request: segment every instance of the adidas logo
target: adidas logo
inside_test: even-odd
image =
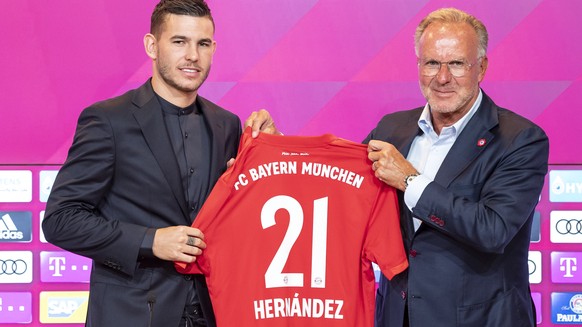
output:
[[[4,214],[0,219],[0,240],[22,240],[24,236],[22,232],[18,230],[12,219],[9,214]]]

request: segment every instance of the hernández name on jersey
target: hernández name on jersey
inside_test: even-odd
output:
[[[364,177],[352,171],[339,167],[322,163],[314,162],[281,161],[263,163],[256,167],[248,169],[246,173],[239,174],[238,180],[234,185],[235,191],[249,184],[250,181],[256,181],[263,178],[278,175],[297,175],[297,174],[321,177],[330,179],[345,183],[355,187],[360,188],[364,180]],[[310,155],[304,152],[300,155]]]
[[[299,297],[299,293],[295,293],[293,298],[278,298],[257,300],[253,301],[254,306],[255,318],[257,320],[276,318],[294,317],[333,319],[344,319],[342,310],[344,304],[344,300],[332,299],[304,298]]]

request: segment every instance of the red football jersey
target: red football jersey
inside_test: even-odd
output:
[[[204,233],[207,247],[194,264],[176,263],[177,270],[183,273],[203,273],[206,277],[218,326],[347,326],[373,326],[375,291],[375,280],[371,262],[377,263],[386,277],[391,278],[405,269],[408,265],[401,238],[396,191],[376,179],[367,156],[366,146],[329,135],[314,137],[280,136],[261,134],[253,140],[248,129],[243,135],[235,164],[222,175],[192,226],[198,228]]]

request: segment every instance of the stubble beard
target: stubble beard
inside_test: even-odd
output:
[[[432,111],[443,114],[447,114],[454,113],[460,110],[466,106],[470,102],[474,95],[474,92],[469,91],[461,93],[456,93],[456,97],[451,100],[453,101],[434,101],[434,91],[429,87],[431,86],[425,87],[421,86],[422,92],[430,107]]]
[[[197,92],[200,87],[206,80],[209,74],[210,66],[205,70],[201,74],[201,78],[193,84],[187,83],[180,83],[176,77],[172,76],[171,72],[172,68],[168,65],[163,65],[158,67],[158,72],[161,78],[166,84],[175,89],[181,92],[188,93]]]

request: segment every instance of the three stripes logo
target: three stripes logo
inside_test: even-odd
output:
[[[30,212],[17,212],[1,213],[0,211],[0,242],[30,242],[32,239],[32,216]]]

